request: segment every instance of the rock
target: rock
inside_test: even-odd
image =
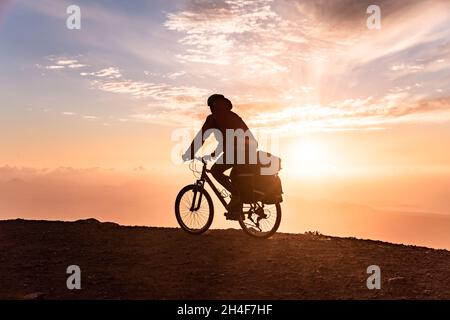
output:
[[[101,224],[105,225],[103,226],[114,227],[119,227],[119,224],[112,222],[105,222]]]
[[[399,276],[397,277],[389,278],[388,281],[389,284],[394,283],[404,283],[406,279],[403,277]]]
[[[98,220],[93,218],[88,218],[90,219],[82,219],[75,221],[75,223],[79,223],[94,224],[100,224],[100,220],[99,222]]]
[[[24,300],[42,300],[44,298],[45,294],[46,293],[39,292],[36,292],[28,294],[23,297]]]

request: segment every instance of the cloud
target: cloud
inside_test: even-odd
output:
[[[114,94],[119,94],[127,96],[131,99],[139,99],[147,102],[147,106],[141,106],[137,111],[129,110],[129,118],[120,117],[115,120],[122,122],[131,120],[140,121],[165,121],[165,122],[178,125],[182,123],[197,121],[197,115],[200,106],[204,106],[204,102],[210,91],[206,89],[193,86],[182,85],[178,85],[162,82],[156,82],[133,79],[126,77],[118,67],[114,66],[94,68],[77,60],[64,60],[54,57],[48,59],[59,61],[59,65],[47,67],[50,70],[65,69],[76,63],[90,68],[92,70],[85,70],[78,75],[90,82],[91,88]],[[163,74],[162,78],[171,80],[175,80],[180,77],[186,75],[185,71]],[[99,118],[92,116],[80,116],[86,120],[95,120]],[[63,112],[60,114],[69,116],[76,115],[74,112]],[[147,72],[145,74],[149,76],[157,75]]]
[[[193,0],[184,2],[177,11],[168,13],[165,26],[178,34],[182,52],[175,53],[175,57],[187,67],[196,68],[193,72],[232,90],[234,96],[243,96],[252,94],[264,102],[276,101],[290,108],[293,101],[308,104],[325,104],[344,98],[339,95],[357,96],[386,94],[390,90],[389,86],[399,86],[394,80],[410,77],[410,87],[420,81],[416,76],[440,70],[445,72],[448,62],[448,37],[450,33],[448,18],[450,3],[438,0],[416,1],[397,0],[376,2],[382,9],[382,31],[370,31],[366,25],[367,14],[366,9],[373,2],[352,0],[318,1],[249,0],[245,1],[209,1]],[[369,87],[373,82],[379,83],[381,88]],[[412,56],[418,61],[408,61]],[[430,61],[444,61],[437,64]]]
[[[95,72],[84,72],[80,73],[80,75],[85,76],[92,76],[102,78],[111,79],[115,79],[123,77],[119,69],[115,67],[108,67]]]
[[[415,72],[420,71],[418,70],[423,70],[424,66],[422,65],[408,65],[403,64],[399,65],[393,65],[391,68],[392,71],[402,71],[406,70],[414,73]]]
[[[85,115],[82,117],[85,119],[91,120],[95,120],[99,118],[97,116]]]
[[[346,0],[326,1],[304,0],[295,0],[290,2],[295,3],[297,10],[302,14],[309,17],[313,17],[314,19],[323,21],[325,25],[341,28],[355,28],[353,27],[365,28],[365,24],[367,17],[366,11],[369,6],[374,4],[380,6],[383,18],[388,18],[403,12],[412,7],[424,2],[424,0],[379,0],[375,2],[370,0]],[[434,0],[430,1],[426,0],[429,4],[439,2]]]
[[[87,67],[89,66],[87,65],[79,62],[78,59],[74,59],[62,57],[51,56],[47,56],[46,59],[47,60],[51,62],[51,63],[52,64],[43,66],[44,65],[39,64],[35,65],[39,68],[43,68],[49,70],[60,70],[68,68],[71,69],[75,69]]]
[[[185,6],[177,12],[168,14],[165,25],[168,29],[184,34],[179,41],[186,49],[185,53],[176,55],[181,62],[190,62],[233,66],[234,74],[256,76],[289,72],[308,61],[328,61],[340,55],[347,55],[356,62],[379,58],[396,50],[403,50],[425,35],[439,23],[445,21],[443,13],[425,28],[419,29],[417,18],[420,13],[424,15],[421,20],[429,18],[438,11],[450,8],[445,1],[435,0],[420,1],[416,0],[377,1],[382,10],[383,24],[387,30],[395,27],[395,32],[390,34],[385,32],[378,37],[366,27],[367,7],[373,3],[369,1],[346,0],[328,1],[274,1],[270,0],[222,1],[186,1]],[[392,48],[388,51],[376,46],[388,46]],[[420,31],[416,34],[411,30],[411,26]],[[374,50],[368,54],[372,46]]]
[[[152,98],[158,100],[167,100],[186,103],[193,102],[199,97],[201,97],[209,93],[206,90],[194,87],[184,86],[175,86],[163,83],[155,83],[125,79],[124,80],[114,81],[106,81],[102,82],[98,81],[94,81],[93,84],[97,86],[98,89],[109,92],[127,94],[134,97],[141,98]]]
[[[45,66],[45,69],[52,70],[63,69],[66,67],[59,65],[51,65],[49,66]]]
[[[369,1],[348,0],[326,1],[297,1],[247,0],[203,1],[186,1],[184,7],[177,12],[168,14],[165,26],[170,30],[183,34],[178,43],[186,47],[186,52],[175,56],[182,62],[204,63],[231,66],[245,76],[269,75],[291,71],[293,64],[300,64],[312,60],[323,61],[329,60],[331,55],[348,53],[348,47],[367,39],[369,31],[366,26],[367,7],[373,3]],[[383,21],[403,15],[424,2],[416,0],[408,1],[396,0],[398,1],[378,1],[383,13]],[[440,2],[436,0],[428,3]]]
[[[450,57],[450,53],[447,54],[442,56],[446,58],[426,59],[417,59],[411,63],[401,63],[392,65],[390,68],[391,74],[390,72],[391,79],[394,79],[407,76],[419,75],[422,76],[426,74],[450,70],[450,60],[447,58]]]
[[[300,34],[291,32],[297,25],[281,18],[271,7],[272,0],[231,0],[218,2],[200,1],[189,1],[184,10],[174,13],[169,13],[165,25],[170,30],[186,34],[178,41],[187,48],[186,53],[176,55],[180,62],[203,63],[238,67],[243,68],[243,72],[250,75],[279,73],[288,70],[276,60],[282,58],[282,53],[286,53],[285,42],[296,43],[304,43],[304,39]]]
[[[214,92],[222,92],[231,98],[238,112],[254,125],[264,125],[286,129],[290,117],[306,126],[315,130],[372,128],[388,122],[394,123],[393,119],[417,121],[412,115],[422,114],[423,121],[434,121],[444,108],[428,107],[427,111],[414,107],[425,101],[435,101],[449,94],[450,80],[448,73],[450,65],[450,28],[448,24],[449,1],[429,0],[424,1],[382,0],[377,2],[382,11],[382,29],[378,31],[367,30],[366,23],[368,1],[344,0],[329,1],[239,0],[208,1],[204,0],[187,0],[178,5],[174,11],[164,13],[166,19],[158,30],[164,27],[167,37],[157,48],[165,53],[163,63],[145,65],[145,69],[131,68],[127,65],[101,65],[79,56],[53,56],[44,68],[64,71],[76,76],[81,76],[89,82],[90,88],[140,101],[139,108],[127,110],[128,116],[121,115],[116,117],[128,121],[168,121],[179,124],[197,121],[203,116],[198,107],[204,107],[207,96]],[[106,10],[105,18],[115,17],[119,21],[127,21],[128,31],[145,29],[143,21]],[[148,33],[129,32],[125,38],[148,44]],[[95,7],[89,18],[101,25],[102,21],[92,15],[101,7]],[[139,53],[154,52],[151,47]],[[84,68],[76,73],[70,70],[78,68]],[[47,5],[44,10],[54,12]]]
[[[75,60],[59,60],[58,59],[57,64],[62,65],[70,65],[75,64],[79,61]]]
[[[83,64],[76,63],[68,65],[68,68],[74,69],[76,68],[80,68],[87,67],[87,65]]]
[[[184,71],[180,71],[182,72],[177,72],[169,73],[167,76],[168,78],[173,80],[178,78],[184,75],[186,75],[186,72]]]
[[[379,99],[368,97],[364,99],[349,99],[342,101],[337,101],[327,106],[312,105],[308,106],[291,107],[280,111],[252,112],[247,116],[251,119],[249,123],[256,127],[272,129],[276,131],[293,134],[303,131],[318,132],[323,131],[366,130],[387,128],[397,123],[416,122],[450,122],[450,97],[418,100],[403,91],[401,93],[389,94]]]
[[[191,86],[177,86],[165,83],[157,83],[146,81],[129,79],[123,76],[119,69],[115,67],[108,67],[98,71],[81,73],[82,76],[88,76],[101,79],[95,79],[91,80],[91,84],[98,89],[107,92],[127,95],[134,98],[144,99],[149,98],[162,102],[166,102],[172,105],[173,110],[180,104],[190,105],[198,103],[198,99],[203,97],[208,94],[207,90]],[[174,79],[185,74],[184,72],[169,74],[167,78]]]

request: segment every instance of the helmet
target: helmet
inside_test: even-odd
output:
[[[218,101],[222,101],[225,108],[226,109],[230,111],[232,108],[233,107],[231,101],[228,99],[223,96],[225,95],[219,94],[214,94],[210,96],[207,101],[208,106],[210,106],[212,112],[214,112],[214,110],[217,110],[216,106],[216,102]]]
[[[225,99],[225,97],[221,94],[214,94],[210,96],[207,101],[207,105],[211,107],[215,104],[213,103],[220,99]]]

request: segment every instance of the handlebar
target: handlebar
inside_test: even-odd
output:
[[[189,164],[189,168],[194,174],[198,179],[204,171],[210,171],[206,168],[207,164],[207,161],[212,161],[210,160],[214,159],[211,155],[207,155],[202,157],[194,156],[194,158],[189,161],[191,161]],[[198,169],[196,168],[196,164],[194,160],[198,160],[202,162],[202,169]]]
[[[208,161],[210,161],[214,159],[211,155],[206,155],[202,157],[195,156],[193,160],[198,160],[205,164]]]

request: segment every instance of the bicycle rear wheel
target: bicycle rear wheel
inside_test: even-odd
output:
[[[176,218],[182,229],[191,234],[201,234],[208,230],[212,223],[213,219],[214,209],[212,199],[205,189],[193,184],[185,187],[178,193],[175,203],[175,212]]]
[[[268,238],[275,234],[278,229],[281,222],[281,207],[280,203],[270,205],[266,204],[262,205],[262,204],[255,203],[250,205],[244,205],[243,213],[239,219],[239,223],[244,232],[253,237],[258,238]]]

